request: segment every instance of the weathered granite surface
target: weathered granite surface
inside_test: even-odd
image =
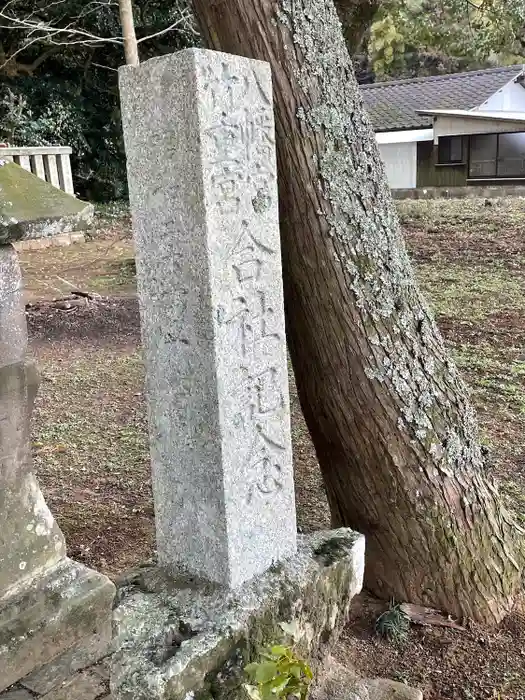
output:
[[[96,674],[91,671],[85,671],[77,674],[66,683],[42,697],[41,700],[105,700],[110,700],[106,692],[106,683]]]
[[[58,686],[76,676],[78,671],[85,669],[95,663],[109,652],[109,641],[112,637],[111,619],[106,616],[101,622],[97,633],[81,639],[78,643],[70,647],[63,653],[56,656],[50,661],[21,680],[20,684],[24,687],[39,695],[45,695]],[[86,700],[82,696],[79,700]]]
[[[87,646],[93,635],[107,634],[106,647],[110,642],[108,622],[115,591],[113,584],[104,576],[68,559],[64,559],[44,575],[34,577],[19,594],[0,601],[0,691],[28,675],[35,669],[41,667],[83,640]],[[60,684],[64,677],[57,677],[56,684]]]
[[[30,435],[30,419],[38,387],[38,375],[34,364],[26,360],[27,346],[27,331],[20,270],[16,253],[11,245],[0,246],[0,671],[0,692],[12,684],[53,660],[63,669],[68,663],[73,671],[77,662],[75,654],[59,662],[58,657],[75,645],[92,649],[93,636],[100,642],[99,656],[103,655],[110,641],[111,631],[109,624],[115,587],[107,578],[67,559],[64,538],[46,504],[32,470]],[[60,683],[63,678],[59,673],[56,682]],[[47,686],[51,687],[52,680],[48,678]]]
[[[235,591],[210,586],[198,587],[171,580],[155,568],[145,569],[124,581],[120,590],[120,601],[114,613],[115,653],[111,661],[111,688],[113,700],[180,700],[191,697],[237,700],[245,697],[241,686],[246,680],[242,671],[246,663],[258,658],[262,646],[282,640],[281,622],[296,622],[303,635],[297,646],[297,653],[310,661],[314,669],[336,640],[346,620],[351,600],[361,589],[364,567],[364,538],[348,529],[300,537],[298,553]]]
[[[18,240],[40,238],[54,236],[58,234],[88,227],[92,220],[94,210],[92,206],[55,187],[12,162],[2,161],[0,152],[0,245]]]
[[[73,671],[65,677],[61,676],[59,682],[55,683],[44,693],[41,689],[37,691],[29,690],[24,685],[26,679],[12,686],[7,690],[0,693],[0,700],[112,700],[109,693],[109,673],[105,667],[105,658],[101,661],[77,671]]]
[[[11,690],[5,692],[0,695],[0,700],[33,700],[33,696],[25,689],[18,688]]]
[[[282,282],[271,75],[268,64],[222,53],[193,49],[120,69],[121,99],[134,234],[137,248],[137,271],[145,352],[159,563],[172,571],[235,587],[297,550]]]
[[[0,606],[7,597],[23,588],[26,581],[52,567],[65,556],[65,541],[44,500],[32,471],[30,437],[30,418],[38,386],[38,376],[35,366],[25,359],[27,351],[27,334],[25,313],[22,301],[22,281],[16,253],[11,246],[0,246]]]
[[[27,326],[25,316],[23,312],[23,291],[22,278],[17,255],[11,246],[0,247],[0,366],[4,366],[25,360],[27,345]]]

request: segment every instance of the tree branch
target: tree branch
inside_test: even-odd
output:
[[[179,26],[184,23],[190,21],[191,17],[189,13],[187,13],[180,18],[175,22],[169,26],[157,32],[138,39],[137,43],[141,43],[148,40],[152,39],[172,31]]]
[[[375,16],[380,6],[380,0],[335,0],[336,9],[343,27],[343,31],[346,43],[350,56],[353,56],[361,50],[363,45],[364,40],[373,22]]]
[[[33,41],[44,40],[48,40],[57,45],[62,45],[68,43],[82,43],[86,44],[111,43],[122,44],[122,39],[119,37],[101,37],[86,31],[69,26],[64,28],[59,27],[50,23],[46,23],[41,21],[30,20],[26,18],[22,19],[12,16],[6,15],[1,9],[0,14],[0,18],[11,24],[0,24],[0,29],[28,31],[30,36],[35,33],[38,35]],[[63,35],[73,37],[82,37],[81,40],[59,42],[54,40],[54,36],[61,36]]]
[[[30,75],[50,56],[58,52],[60,47],[52,47],[39,56],[30,64],[20,63],[15,60],[16,56],[24,51],[33,44],[38,42],[39,38],[36,38],[31,41],[20,48],[8,57],[7,58],[2,46],[0,53],[0,57],[3,61],[0,65],[0,72],[2,71],[14,77],[22,73]]]
[[[64,46],[79,46],[94,47],[106,43],[110,43],[120,46],[125,45],[122,36],[100,36],[78,27],[75,23],[103,7],[118,7],[118,3],[113,0],[92,0],[83,7],[80,13],[64,26],[60,26],[58,22],[63,21],[64,16],[58,20],[46,22],[37,17],[38,8],[23,17],[17,16],[15,10],[16,0],[8,0],[0,10],[0,29],[11,31],[26,32],[26,39],[18,49],[8,57],[0,52],[0,58],[3,62],[0,66],[0,72],[9,64],[18,66],[18,71],[23,70],[30,73],[37,68],[50,55]],[[165,28],[161,30],[140,38],[137,43],[141,43],[176,30],[183,25],[186,31],[196,31],[192,26],[190,12],[185,10],[177,20]],[[13,59],[37,42],[52,45],[52,51],[46,53],[31,64],[18,64]],[[45,9],[63,4],[68,0],[53,0]]]

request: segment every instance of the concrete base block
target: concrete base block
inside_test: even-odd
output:
[[[80,671],[96,663],[109,652],[109,645],[112,635],[110,618],[108,619],[99,632],[81,640],[72,647],[32,673],[21,681],[21,685],[35,693],[42,695],[46,694],[72,677],[75,672]]]
[[[18,253],[34,250],[38,250],[56,247],[66,247],[76,243],[85,243],[86,237],[84,233],[76,232],[78,233],[64,233],[48,238],[27,239],[15,242],[13,246]]]
[[[77,673],[67,682],[56,688],[41,698],[41,700],[95,700],[106,694],[107,690],[106,685],[98,675],[88,670]]]
[[[69,559],[65,559],[44,575],[29,582],[23,591],[0,602],[0,692],[11,685],[56,660],[59,684],[63,679],[60,669],[60,657],[65,654],[65,663],[74,671],[75,658],[83,658],[81,648],[84,644],[89,649],[95,639],[100,657],[104,655],[111,640],[109,622],[115,591],[113,583],[105,576]],[[51,680],[44,681],[46,673],[41,677],[42,687],[51,687]],[[68,657],[70,651],[74,652]]]
[[[119,602],[114,613],[114,647],[116,651],[111,660],[111,693],[113,700],[176,700],[210,694],[216,699],[227,695],[229,700],[244,697],[244,665],[257,659],[263,645],[283,641],[282,623],[295,622],[302,635],[295,649],[316,668],[338,637],[347,617],[351,600],[361,590],[364,570],[364,537],[346,529],[300,537],[298,555],[281,562],[235,591],[207,586],[194,581],[175,581],[155,567],[142,569],[122,582],[119,593]]]

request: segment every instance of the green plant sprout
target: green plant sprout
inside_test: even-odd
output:
[[[274,700],[280,698],[293,698],[297,700],[305,700],[313,677],[311,669],[307,663],[296,656],[292,646],[284,644],[276,644],[264,648],[260,654],[260,660],[247,665],[244,670],[250,680],[244,687],[250,700]],[[299,636],[298,627],[296,623],[287,624],[282,622],[281,627],[286,635],[297,641]]]

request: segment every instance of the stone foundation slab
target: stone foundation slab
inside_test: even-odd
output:
[[[65,654],[74,647],[78,648],[84,644],[89,649],[93,636],[99,645],[100,657],[104,655],[111,640],[109,622],[115,591],[113,583],[106,577],[68,559],[64,559],[55,567],[26,585],[23,591],[0,602],[0,692]],[[63,681],[60,673],[56,683]],[[53,683],[48,679],[47,688]]]
[[[112,636],[111,621],[108,614],[108,619],[99,632],[81,640],[65,652],[56,657],[24,678],[20,684],[34,693],[40,695],[44,695],[70,679],[74,674],[96,663],[108,653],[109,640]],[[4,700],[1,695],[0,700]]]
[[[347,617],[351,600],[362,588],[364,565],[364,537],[349,530],[343,529],[300,537],[298,555],[281,562],[235,591],[217,588],[190,580],[175,582],[154,567],[144,568],[122,582],[114,615],[114,654],[111,661],[111,692],[113,700],[182,700],[186,698],[227,697],[231,700],[243,697],[244,665],[258,658],[261,647],[283,640],[282,622],[295,622],[303,634],[295,649],[315,668],[337,639]]]

